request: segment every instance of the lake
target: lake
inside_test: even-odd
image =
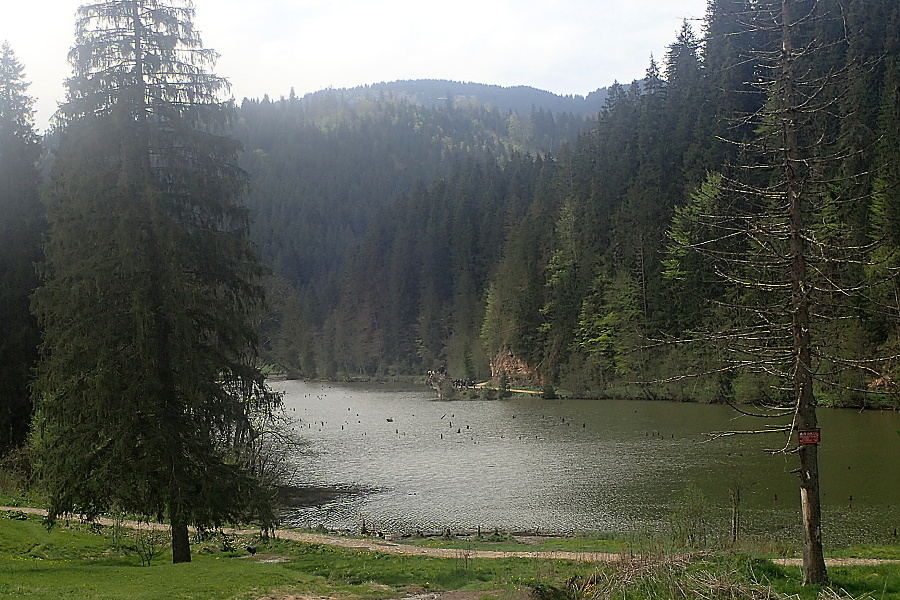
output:
[[[739,435],[710,440],[711,432],[764,429],[768,421],[740,415],[727,406],[687,403],[605,400],[546,400],[534,397],[494,401],[438,401],[430,390],[381,385],[347,385],[281,381],[272,386],[284,393],[285,409],[303,443],[294,456],[297,485],[328,489],[335,493],[313,504],[286,511],[284,521],[293,526],[359,530],[363,517],[369,526],[387,532],[491,529],[569,533],[658,531],[665,528],[673,508],[684,501],[686,489],[694,486],[703,492],[716,518],[726,522],[730,513],[729,488],[740,485],[746,534],[797,539],[799,508],[795,454],[767,452],[785,446],[784,434]],[[822,443],[819,451],[826,544],[895,541],[900,522],[900,412],[819,409]]]

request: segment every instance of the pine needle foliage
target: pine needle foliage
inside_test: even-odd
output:
[[[257,420],[271,412],[275,402],[255,364],[256,332],[255,317],[263,299],[258,279],[262,272],[248,239],[249,219],[239,202],[245,190],[245,174],[237,167],[238,145],[226,135],[232,103],[218,100],[228,83],[210,72],[216,54],[204,48],[192,24],[193,5],[180,0],[115,0],[81,6],[76,17],[76,44],[69,56],[75,73],[68,81],[68,99],[56,119],[61,141],[49,194],[50,233],[33,308],[45,331],[34,395],[38,409],[33,438],[38,458],[38,473],[50,496],[50,522],[63,513],[79,512],[91,517],[115,507],[172,523],[174,562],[191,560],[186,531],[189,524],[208,526],[253,516],[271,520],[270,495],[246,462],[259,438]]]

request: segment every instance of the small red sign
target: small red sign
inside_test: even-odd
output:
[[[814,444],[819,444],[821,440],[821,436],[820,429],[813,429],[815,430],[799,431],[799,444],[803,445]]]

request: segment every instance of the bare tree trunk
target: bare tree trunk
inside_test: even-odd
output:
[[[800,446],[800,482],[801,506],[804,540],[803,563],[803,585],[819,585],[827,583],[828,576],[824,560],[821,527],[821,512],[819,495],[817,449],[816,443]]]
[[[801,159],[798,140],[792,31],[791,0],[782,0],[782,36],[783,50],[782,65],[784,113],[783,134],[785,161],[784,165],[789,207],[789,226],[791,261],[792,310],[792,334],[795,359],[793,383],[797,414],[795,427],[800,431],[811,431],[817,429],[816,406],[813,388],[810,330],[810,303],[805,248],[803,236],[803,198],[806,174],[806,163]],[[800,462],[799,474],[801,498],[801,510],[804,539],[803,566],[803,585],[825,584],[828,579],[823,552],[821,529],[821,511],[819,493],[817,444],[800,444],[799,454]]]
[[[741,500],[741,484],[736,479],[729,491],[732,506],[731,523],[731,543],[732,547],[736,546],[740,538],[741,520],[740,504]]]

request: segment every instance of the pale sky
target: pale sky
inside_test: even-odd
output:
[[[702,19],[708,0],[365,0],[195,0],[196,18],[205,45],[221,54],[215,71],[230,80],[235,99],[287,96],[292,86],[299,96],[328,87],[340,88],[405,79],[446,79],[506,86],[525,85],[561,94],[585,95],[616,80],[625,83],[644,75],[651,53],[661,62],[683,19]],[[85,0],[0,0],[0,41],[8,40],[32,83],[28,93],[37,99],[37,126],[42,130],[64,94],[63,82],[70,72],[66,57],[73,42],[74,12]],[[693,23],[699,35],[700,22]]]

